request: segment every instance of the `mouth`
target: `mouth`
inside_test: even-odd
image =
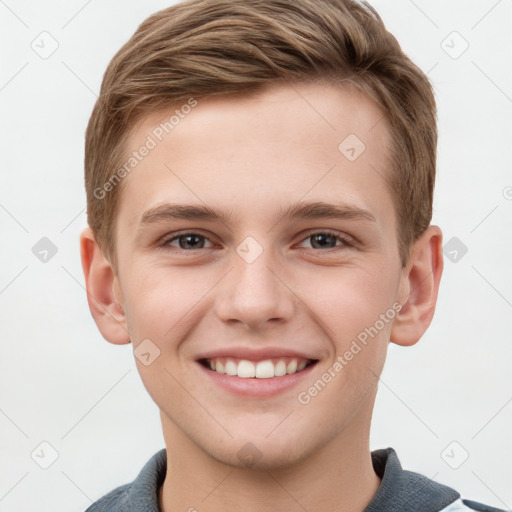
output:
[[[258,400],[275,397],[299,388],[305,388],[320,360],[313,357],[313,351],[309,352],[275,346],[244,346],[240,345],[216,349],[198,354],[195,359],[196,367],[199,371],[199,379],[206,379],[207,387],[213,392],[223,392],[243,398],[250,398]]]
[[[199,360],[200,364],[207,369],[218,374],[245,379],[262,379],[281,378],[300,373],[315,364],[317,360],[298,357],[291,357],[271,358],[260,360],[255,360],[243,359],[232,357],[215,357],[213,358],[204,358]]]

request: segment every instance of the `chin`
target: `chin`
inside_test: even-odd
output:
[[[315,447],[308,448],[305,444],[303,438],[299,440],[294,440],[289,437],[278,438],[278,436],[273,440],[266,439],[263,437],[257,440],[248,438],[241,440],[232,440],[229,445],[219,446],[210,451],[205,446],[205,450],[213,458],[222,463],[238,469],[244,469],[259,472],[266,472],[276,470],[286,469],[295,465],[305,460]],[[236,449],[232,450],[234,444]]]

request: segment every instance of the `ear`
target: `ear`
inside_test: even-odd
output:
[[[443,266],[442,243],[442,233],[438,226],[429,226],[422,236],[418,239],[412,247],[409,260],[402,273],[398,300],[402,304],[402,308],[394,319],[390,337],[390,341],[399,345],[408,346],[415,344],[422,336],[430,324],[434,314]]]
[[[114,344],[124,344],[129,343],[130,339],[123,307],[122,296],[118,279],[111,265],[104,257],[95,239],[94,234],[90,227],[86,227],[81,234],[80,238],[81,258],[86,285],[88,302],[91,313],[101,333],[106,340]]]

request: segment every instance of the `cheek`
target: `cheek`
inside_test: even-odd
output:
[[[364,268],[349,268],[337,269],[336,276],[317,274],[315,285],[303,290],[304,297],[308,297],[307,305],[315,314],[326,335],[331,342],[332,354],[323,366],[321,375],[316,375],[301,391],[297,401],[308,411],[316,410],[335,433],[347,425],[351,418],[374,391],[385,361],[390,331],[395,312],[392,306],[394,299],[395,276],[390,273],[382,273],[382,267],[374,270],[369,266]]]
[[[380,317],[391,309],[394,298],[395,283],[390,273],[383,272],[382,268],[373,270],[372,268],[347,268],[337,268],[335,274],[331,270],[323,274],[315,270],[315,277],[308,281],[315,284],[303,289],[303,297],[307,297],[306,303],[317,316],[326,330],[326,334],[335,342],[337,351],[341,350],[347,344],[368,328],[373,327]],[[388,320],[383,327],[379,321],[378,326],[384,336],[389,333],[391,324]]]
[[[144,264],[131,266],[126,275],[131,275],[125,288],[126,295],[125,308],[130,332],[138,336],[153,337],[157,340],[169,336],[172,329],[173,338],[186,327],[188,319],[195,307],[200,307],[198,303],[211,287],[210,280],[203,273],[184,268],[173,268]]]

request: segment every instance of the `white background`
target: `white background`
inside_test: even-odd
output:
[[[1,312],[0,401],[0,511],[80,511],[116,486],[132,481],[150,456],[164,446],[157,409],[139,381],[130,346],[114,346],[103,340],[88,311],[79,254],[78,235],[86,223],[83,178],[84,133],[106,66],[114,54],[148,15],[169,5],[169,1],[0,1],[2,72],[0,77],[1,161],[0,216],[1,230],[0,301]],[[469,251],[455,263],[446,258],[437,312],[430,330],[416,346],[407,349],[391,345],[375,409],[371,448],[395,447],[404,466],[452,486],[465,497],[503,508],[512,506],[512,370],[512,235],[512,125],[512,2],[508,0],[463,1],[381,0],[372,2],[405,51],[433,80],[439,111],[439,150],[434,222],[442,227],[446,242],[456,236]],[[44,264],[31,251],[42,237],[48,237],[59,251]],[[31,47],[31,43],[52,47],[50,38],[38,35],[45,30],[59,43],[56,52],[44,60]],[[49,463],[52,449],[38,446],[45,440],[58,452],[57,461],[44,470],[30,457],[34,449]],[[465,44],[455,31],[470,45],[459,58],[453,58]],[[467,451],[469,458],[457,469],[450,468],[462,461]]]

